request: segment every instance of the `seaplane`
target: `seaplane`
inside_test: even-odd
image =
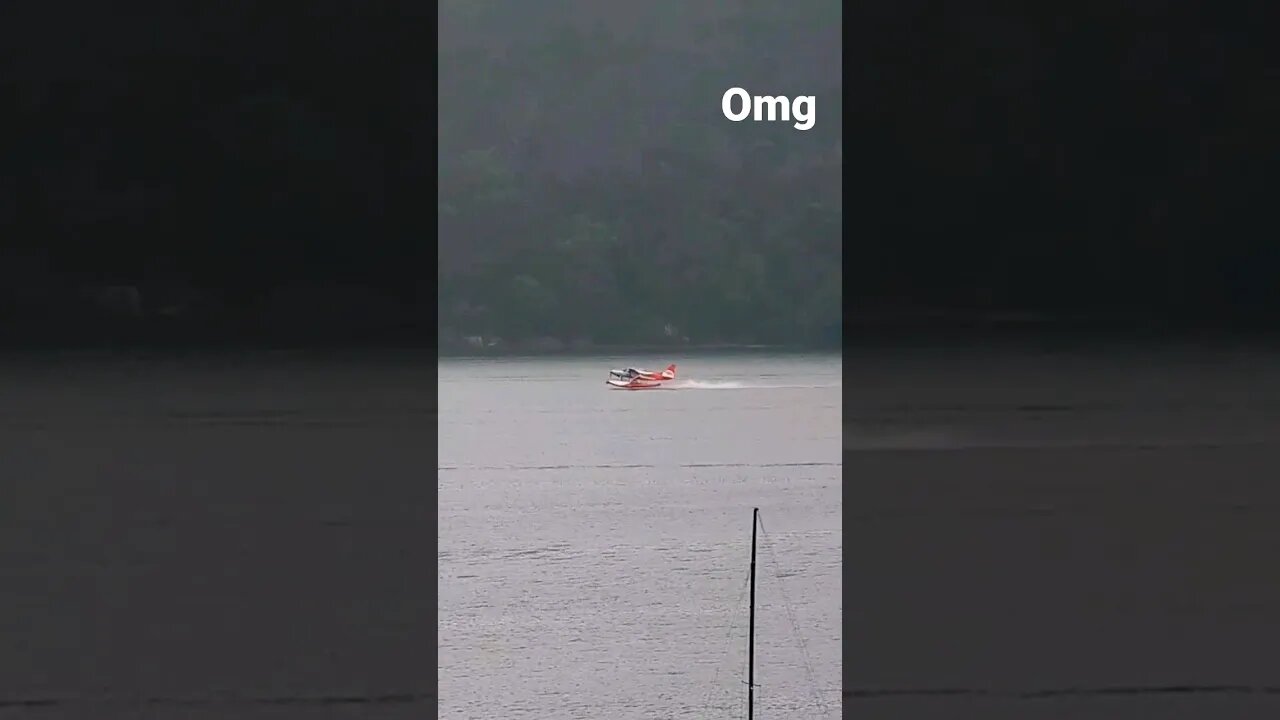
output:
[[[651,389],[661,387],[663,383],[672,380],[676,377],[676,366],[673,362],[660,372],[633,368],[618,369],[610,370],[606,384],[615,388],[634,390],[643,389]]]

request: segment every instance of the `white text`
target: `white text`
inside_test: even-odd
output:
[[[743,121],[750,115],[754,121],[773,121],[780,120],[785,122],[795,119],[794,127],[799,130],[806,130],[813,127],[815,120],[816,103],[815,96],[798,96],[793,99],[782,96],[751,96],[744,88],[734,87],[726,91],[722,97],[722,112],[727,119],[734,122]],[[735,105],[741,109],[735,112]]]

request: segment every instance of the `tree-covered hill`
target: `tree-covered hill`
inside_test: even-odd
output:
[[[829,0],[808,0],[785,6],[767,2],[727,3],[451,2],[441,5],[439,91],[439,317],[443,340],[465,335],[633,343],[689,338],[691,342],[838,342],[841,292],[841,170],[840,3]],[[735,85],[759,95],[816,95],[816,124],[805,132],[783,123],[730,122],[721,113],[721,95]]]

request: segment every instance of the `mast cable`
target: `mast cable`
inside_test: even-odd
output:
[[[787,595],[773,546],[773,542],[767,531],[761,517],[760,524],[761,535],[767,540],[765,546],[769,554],[773,570],[783,601],[785,611],[791,626],[793,637],[799,648],[815,706],[824,717],[829,716],[829,708],[823,699],[819,690],[812,662],[810,658],[793,608]]]

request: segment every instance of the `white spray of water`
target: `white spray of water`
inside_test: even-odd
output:
[[[690,380],[685,380],[671,386],[671,387],[681,389],[740,389],[749,387],[742,382],[721,382]]]
[[[828,384],[784,384],[729,381],[704,381],[687,379],[665,386],[670,389],[728,390],[733,389],[804,389],[828,387],[833,388],[840,388],[840,383]]]

